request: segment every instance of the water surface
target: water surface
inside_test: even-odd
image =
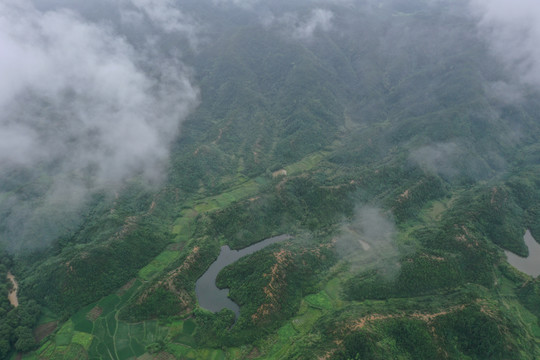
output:
[[[529,256],[525,258],[517,255],[509,251],[505,250],[506,255],[509,263],[516,268],[521,271],[536,278],[540,273],[540,245],[532,236],[528,229],[524,237],[525,243],[529,250]]]
[[[227,246],[222,246],[220,254],[216,260],[200,278],[196,281],[196,294],[200,306],[213,312],[217,312],[225,308],[232,310],[238,319],[240,310],[239,306],[228,297],[229,289],[219,289],[216,285],[216,278],[220,271],[226,266],[235,262],[241,258],[264,248],[271,244],[283,241],[290,238],[290,235],[281,235],[275,237],[269,238],[240,250],[232,250]]]

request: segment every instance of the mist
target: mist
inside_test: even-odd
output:
[[[351,265],[351,271],[362,271],[376,269],[383,275],[387,277],[392,277],[396,275],[399,269],[399,263],[400,251],[396,242],[397,230],[393,221],[388,213],[384,213],[381,209],[371,206],[359,206],[355,211],[355,213],[351,221],[345,223],[341,226],[340,233],[336,242],[336,249],[339,256]]]
[[[540,4],[533,0],[518,0],[510,2],[502,0],[470,0],[470,6],[473,13],[477,18],[479,33],[488,43],[492,52],[502,61],[510,72],[514,74],[519,83],[540,87],[540,50],[538,46],[540,39]]]
[[[486,83],[486,93],[502,105],[510,105],[523,103],[529,91],[537,92],[540,88],[540,50],[538,46],[540,39],[540,6],[538,2],[531,0],[519,0],[510,2],[499,0],[469,0],[469,8],[477,23],[478,36],[487,44],[492,55],[501,62],[506,71],[507,76],[500,80]]]
[[[170,143],[178,136],[181,123],[198,103],[198,91],[191,79],[191,70],[183,64],[178,53],[173,56],[159,54],[153,46],[155,39],[146,39],[135,48],[117,29],[107,24],[92,22],[73,10],[62,8],[39,10],[30,1],[7,1],[0,3],[0,73],[4,74],[0,88],[0,177],[7,184],[11,178],[17,179],[19,187],[27,183],[37,188],[35,197],[15,191],[17,186],[0,189],[1,241],[11,249],[21,248],[24,242],[31,241],[32,246],[43,246],[66,230],[66,225],[75,226],[79,211],[94,191],[114,192],[121,188],[126,180],[135,177],[147,185],[159,184],[164,178]],[[138,11],[165,32],[177,32],[195,46],[196,29],[192,20],[178,12],[170,11],[170,2],[148,2],[137,0],[129,7],[124,3],[119,11],[131,8],[131,13]],[[28,234],[29,228],[37,228],[32,224],[44,222],[58,229]]]
[[[464,152],[460,146],[453,142],[449,142],[447,143],[440,143],[432,145],[420,147],[421,148],[416,149],[410,153],[410,159],[424,169],[430,172],[439,174],[449,178],[456,176],[459,172],[459,156],[464,154]]]
[[[19,248],[23,241],[41,246],[78,224],[83,207],[95,192],[115,193],[130,179],[134,178],[151,187],[163,183],[171,143],[178,137],[182,122],[196,107],[200,98],[194,72],[185,61],[184,53],[196,54],[215,39],[206,39],[208,28],[218,33],[219,26],[211,22],[220,16],[242,19],[317,50],[317,41],[325,37],[342,40],[348,36],[358,49],[353,65],[358,78],[350,91],[356,93],[350,116],[357,122],[378,120],[381,97],[369,97],[382,75],[374,65],[384,63],[387,86],[407,86],[410,68],[429,67],[437,61],[447,61],[450,70],[455,48],[468,47],[473,36],[479,36],[511,75],[485,82],[484,92],[506,104],[523,100],[523,85],[537,88],[540,84],[540,52],[536,46],[540,37],[540,13],[532,0],[520,0],[511,4],[504,1],[466,0],[453,3],[442,1],[429,2],[328,0],[308,1],[214,0],[181,2],[170,0],[97,0],[90,3],[65,0],[7,0],[0,3],[0,70],[4,80],[0,86],[0,181],[0,242],[12,248]],[[465,168],[477,178],[474,170],[490,168],[467,153],[474,145],[464,148],[460,138],[422,140],[422,146],[411,151],[409,159],[429,171],[450,179],[459,175],[458,168]],[[411,23],[399,13],[412,14],[425,6],[450,12],[476,24],[477,34],[470,34],[468,21],[463,28],[452,29],[447,24]],[[436,91],[444,82],[430,79],[423,103],[404,97],[397,99],[390,105],[416,115],[437,109],[441,104]],[[376,23],[368,14],[386,6],[392,9],[384,23]],[[34,224],[45,222],[59,225],[57,231],[38,231]],[[210,15],[201,10],[211,7],[216,11]]]
[[[428,173],[436,174],[449,181],[455,180],[460,177],[464,179],[485,180],[497,172],[505,171],[507,168],[507,163],[501,156],[493,152],[484,152],[481,157],[477,152],[473,145],[462,140],[457,140],[452,142],[444,142],[427,145],[412,150],[409,155],[409,161],[418,166]],[[514,137],[514,134],[506,134],[510,137]],[[511,139],[508,141],[515,141]]]
[[[315,36],[316,32],[324,32],[329,31],[332,27],[332,23],[333,13],[329,10],[321,8],[316,8],[311,11],[305,16],[301,16],[295,12],[289,12],[277,17],[270,12],[261,18],[262,23],[267,27],[275,27],[280,29],[281,33],[290,38],[297,40],[302,40],[309,41]]]

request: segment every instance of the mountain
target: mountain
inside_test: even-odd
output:
[[[0,5],[2,39],[13,59],[0,55],[2,72],[14,71],[12,86],[0,87],[2,146],[7,155],[0,155],[0,228],[2,288],[5,295],[0,301],[0,357],[13,358],[19,350],[29,359],[510,359],[537,359],[540,355],[540,284],[537,278],[519,271],[507,261],[505,250],[526,257],[525,231],[540,240],[540,100],[536,76],[536,54],[528,45],[537,28],[530,11],[482,1],[230,1],[96,1],[93,6],[53,0]],[[240,307],[238,318],[232,308],[214,312],[199,306],[196,283],[227,246],[236,251],[283,233],[291,236],[234,261],[218,273],[216,283]],[[7,295],[12,286],[7,272],[16,276],[19,307],[10,304]],[[502,40],[517,39],[505,48]]]

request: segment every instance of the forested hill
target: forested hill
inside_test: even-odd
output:
[[[101,0],[92,8],[65,0],[28,5],[33,18],[74,22],[86,37],[102,33],[103,46],[88,41],[85,46],[114,64],[108,71],[128,62],[121,75],[108,77],[135,87],[127,104],[136,108],[118,121],[126,100],[111,103],[84,87],[80,89],[68,80],[60,99],[25,94],[35,109],[44,109],[52,125],[32,124],[32,131],[66,134],[66,155],[43,147],[45,156],[11,163],[0,172],[0,239],[3,247],[0,276],[5,297],[0,303],[0,357],[8,359],[23,351],[25,359],[532,359],[540,358],[540,282],[507,263],[504,249],[526,257],[525,230],[540,241],[540,92],[532,77],[525,82],[484,32],[475,1],[234,1],[130,2],[120,5]],[[195,283],[217,257],[223,244],[238,250],[281,233],[292,237],[238,260],[218,273],[217,282],[241,308],[238,320],[231,309],[213,313],[198,306]],[[136,138],[118,124],[110,142],[97,115],[142,129]],[[7,302],[9,270],[19,282],[17,309]],[[88,110],[98,125],[77,132],[91,116],[80,115]],[[144,142],[152,124],[156,126],[156,140]],[[28,122],[25,111],[13,115]],[[106,144],[103,156],[94,146]],[[93,106],[107,111],[94,113]]]

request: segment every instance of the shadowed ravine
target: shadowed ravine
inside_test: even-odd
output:
[[[216,260],[200,278],[196,281],[196,295],[200,306],[213,312],[217,312],[225,308],[232,310],[238,319],[240,311],[239,306],[228,297],[229,289],[219,289],[216,285],[216,278],[220,271],[225,267],[235,262],[245,256],[251,254],[264,248],[269,245],[289,239],[291,235],[282,235],[269,238],[240,250],[232,250],[227,246],[222,246],[220,254]]]

